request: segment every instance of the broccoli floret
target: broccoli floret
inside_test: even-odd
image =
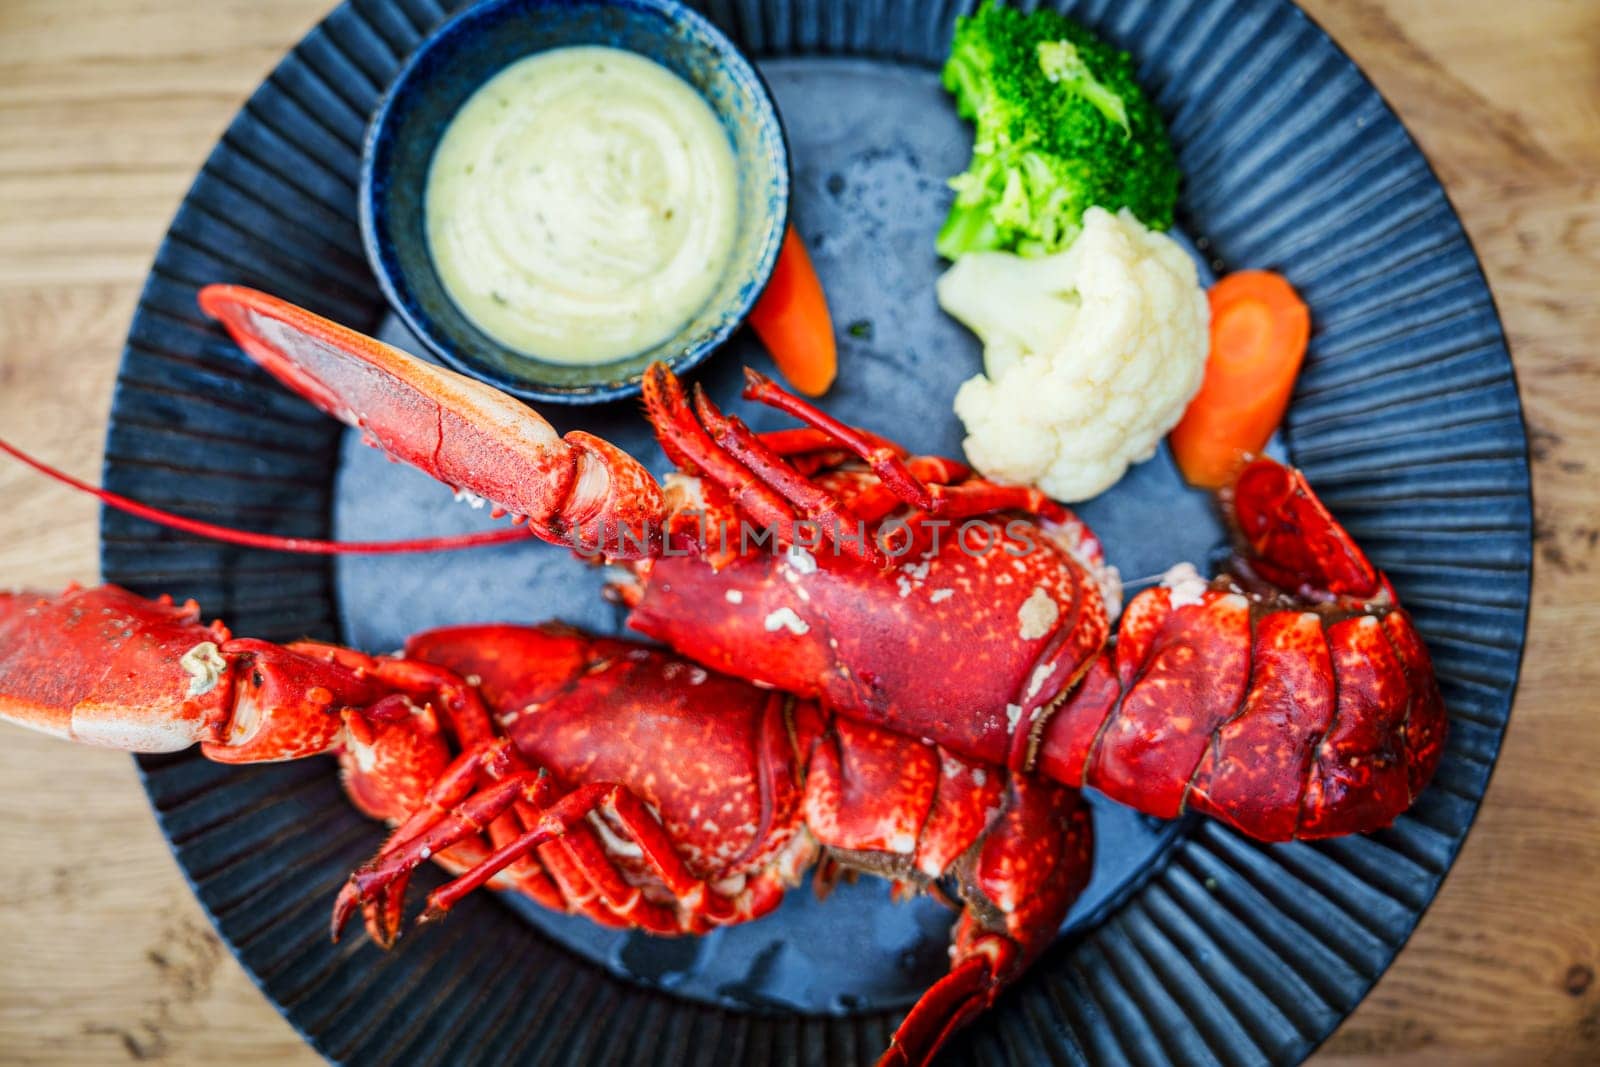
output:
[[[1162,118],[1136,82],[1131,57],[1095,38],[1088,30],[1054,11],[1042,10],[1028,14],[988,2],[973,15],[958,19],[942,82],[954,95],[958,114],[976,125],[973,158],[967,171],[950,180],[957,196],[938,238],[937,250],[948,259],[975,250],[1011,250],[1028,256],[1059,251],[1074,239],[1086,208],[1129,209],[1147,226],[1158,231],[1171,227],[1180,173]]]

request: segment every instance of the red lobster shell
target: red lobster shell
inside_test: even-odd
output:
[[[334,934],[358,908],[376,940],[389,945],[398,932],[409,872],[431,858],[458,876],[430,895],[427,917],[439,917],[467,892],[490,882],[527,893],[547,907],[661,935],[694,934],[767,914],[815,863],[878,874],[911,891],[947,889],[960,903],[949,974],[928,991],[899,1028],[884,1063],[925,1063],[953,1030],[984,1010],[1051,940],[1090,875],[1089,813],[1076,790],[960,757],[928,742],[827,715],[814,702],[717,674],[661,651],[560,627],[468,626],[412,637],[404,657],[373,657],[313,641],[286,646],[232,637],[221,624],[202,625],[194,602],[149,601],[106,585],[50,596],[0,593],[0,716],[81,741],[143,751],[173,751],[200,742],[207,757],[225,762],[279,761],[328,751],[339,755],[347,791],[359,808],[398,827],[377,857],[354,874],[335,907]]]
[[[1320,838],[1378,829],[1408,809],[1432,777],[1442,755],[1447,719],[1426,648],[1388,583],[1312,492],[1299,471],[1259,458],[1244,467],[1223,500],[1240,546],[1235,567],[1208,585],[1191,572],[1134,598],[1120,621],[1115,651],[1105,653],[1045,728],[1037,754],[1036,767],[1059,782],[1092,785],[1145,813],[1169,818],[1189,809],[1214,816],[1261,840]]]
[[[1115,654],[1103,651],[1118,592],[1094,539],[1069,513],[1033,490],[989,484],[955,461],[911,455],[752,376],[746,395],[797,416],[806,427],[759,436],[696,393],[692,402],[667,370],[655,367],[645,382],[648,413],[678,473],[663,491],[638,463],[605,442],[576,432],[560,437],[537,415],[504,395],[264,295],[231,287],[208,287],[200,298],[256,360],[323,409],[353,424],[395,456],[507,508],[543,538],[636,560],[636,585],[623,587],[637,627],[706,665],[821,701],[830,711],[934,741],[972,758],[1088,784],[1155,816],[1203,810],[1259,838],[1319,837],[1382,828],[1407,808],[1433,775],[1442,750],[1446,719],[1426,650],[1390,587],[1296,472],[1265,459],[1247,465],[1223,502],[1240,538],[1237,563],[1213,585],[1182,579],[1136,597],[1123,618]],[[751,522],[788,551],[708,544],[697,533]],[[873,535],[893,523],[910,554],[889,552]],[[827,539],[802,540],[807,523]]]
[[[661,525],[621,554],[641,558],[634,624],[697,661],[815,698],[839,713],[937,741],[969,756],[1088,784],[1155,816],[1202,810],[1264,840],[1329,836],[1384,827],[1411,804],[1437,767],[1447,723],[1423,642],[1386,581],[1316,498],[1299,473],[1263,458],[1246,466],[1223,502],[1241,544],[1237,565],[1208,589],[1186,580],[1140,595],[1123,616],[1115,653],[1101,653],[1116,590],[1099,564],[1097,543],[1066,512],[1036,492],[984,482],[954,461],[914,457],[753,377],[746,395],[797,415],[808,429],[759,437],[698,395],[691,405],[670,373],[657,368],[646,381],[647,410],[665,449],[695,488],[663,495],[629,457],[582,434],[559,440],[542,420],[504,397],[261,294],[218,286],[201,296],[255,358],[321,407],[359,426],[393,453],[526,516],[540,536],[571,544],[579,531]],[[841,538],[808,558],[703,548],[686,560],[661,555],[684,538],[685,505],[770,526],[785,546],[798,543],[799,521],[909,525],[915,557],[887,561],[868,538],[859,549]],[[931,521],[981,516],[1038,551],[1007,559],[1005,536],[986,554],[930,545]]]

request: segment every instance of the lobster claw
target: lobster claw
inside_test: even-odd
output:
[[[234,639],[221,623],[202,624],[197,603],[175,604],[169,596],[150,601],[114,586],[70,587],[58,597],[24,592],[0,594],[0,718],[69,740],[135,752],[175,752],[199,743],[210,760],[233,763],[285,760],[332,750],[344,741],[343,709],[368,707],[388,694],[382,679],[269,642]]]
[[[201,309],[221,322],[251,359],[325,413],[363,432],[369,442],[455,489],[469,492],[527,521],[537,537],[570,547],[599,548],[617,559],[659,555],[666,508],[659,485],[640,463],[608,442],[577,430],[562,436],[540,415],[495,388],[425,361],[268,294],[235,285],[209,285],[198,293]]]
[[[204,755],[215,762],[237,764],[293,760],[331,751],[346,743],[347,710],[377,707],[392,697],[377,679],[269,642],[251,639],[233,639],[220,646],[219,654],[228,669],[232,705],[214,737],[201,739]]]
[[[219,739],[231,705],[231,674],[219,650],[230,634],[219,624],[201,626],[196,603],[175,604],[169,596],[152,602],[111,586],[85,590],[73,584],[59,598],[26,592],[0,592],[0,718],[64,739],[138,752],[175,752],[200,742]]]

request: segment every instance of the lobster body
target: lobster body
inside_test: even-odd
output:
[[[629,626],[708,666],[817,700],[841,715],[942,743],[968,757],[1001,766],[1021,766],[1030,723],[1083,673],[1107,640],[1109,622],[1105,599],[1091,571],[1071,554],[1076,546],[1055,526],[1023,515],[961,529],[917,517],[899,520],[904,550],[891,574],[828,550],[752,551],[717,568],[701,557],[665,557],[636,566],[641,585],[623,594],[633,605]]]
[[[1089,868],[1088,812],[1075,790],[1008,774],[904,735],[824,714],[814,702],[740,681],[655,649],[548,624],[542,627],[467,626],[423,633],[408,641],[406,656],[444,667],[474,681],[498,727],[530,764],[548,770],[565,790],[590,782],[616,782],[645,803],[663,827],[690,875],[733,901],[740,920],[767,913],[804,869],[821,859],[922,889],[951,876],[976,930],[1008,936],[1030,957],[1050,938],[1086,881]],[[625,828],[596,826],[595,844],[630,882],[660,901],[671,896],[644,858],[617,843]],[[681,932],[701,932],[708,917],[680,906],[669,916]],[[562,838],[558,847],[572,849],[582,832]],[[568,899],[566,910],[584,910],[582,899]]]
[[[1175,568],[1166,584],[1135,596],[1121,618],[1114,650],[1106,648],[1105,600],[1115,597],[1091,535],[1035,516],[1010,517],[996,542],[994,523],[983,530],[984,547],[953,535],[939,547],[924,515],[895,516],[911,534],[909,560],[889,576],[838,555],[747,553],[720,567],[694,556],[637,563],[644,586],[628,592],[633,627],[697,659],[736,674],[817,698],[840,714],[932,739],[964,755],[1075,786],[1093,785],[1120,802],[1163,819],[1198,810],[1265,841],[1336,836],[1384,827],[1410,807],[1439,764],[1447,721],[1427,651],[1389,585],[1292,468],[1260,458],[1244,467],[1223,504],[1239,545],[1233,568],[1208,585],[1189,568]]]
[[[1048,944],[1087,881],[1091,858],[1089,812],[1076,790],[957,756],[938,745],[826,713],[813,701],[716,673],[664,651],[555,626],[459,626],[414,636],[402,657],[374,657],[313,641],[287,646],[233,638],[221,624],[202,625],[193,602],[180,607],[107,586],[50,596],[0,595],[0,716],[57,733],[143,751],[169,751],[199,742],[208,757],[226,762],[288,759],[324,752],[339,755],[347,792],[360,809],[397,827],[379,855],[355,873],[335,906],[335,932],[359,908],[376,940],[393,942],[411,870],[432,859],[457,876],[430,896],[427,917],[439,917],[463,895],[486,883],[523,891],[548,907],[662,935],[694,934],[768,914],[808,868],[823,863],[821,887],[842,868],[894,879],[901,891],[932,891],[960,903],[950,971],[912,1010],[885,1059],[924,1063],[951,1030],[980,1011]],[[63,654],[80,669],[61,672]]]

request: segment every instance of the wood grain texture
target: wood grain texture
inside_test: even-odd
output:
[[[1600,467],[1600,298],[1600,4],[1586,0],[1308,0],[1306,6],[1379,84],[1434,162],[1482,255],[1510,335],[1534,443],[1538,554],[1530,642],[1511,730],[1480,819],[1439,898],[1391,972],[1317,1057],[1325,1065],[1600,1063],[1600,796],[1600,496],[1593,484]],[[116,355],[149,259],[190,179],[232,113],[280,55],[324,13],[328,0],[0,0],[0,433],[82,475],[97,473]],[[0,748],[0,849],[10,873],[0,885],[0,1063],[317,1063],[220,945],[173,865],[124,755],[80,750],[9,729]],[[0,471],[0,583],[48,586],[95,578],[96,507],[7,463]]]

